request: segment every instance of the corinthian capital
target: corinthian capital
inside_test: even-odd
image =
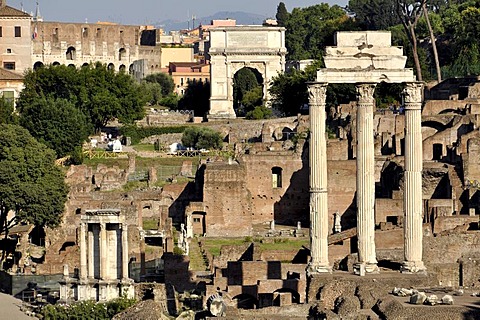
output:
[[[325,105],[326,101],[326,99],[327,83],[310,83],[312,84],[308,84],[309,104],[312,105]]]
[[[374,97],[374,93],[376,85],[377,84],[368,83],[364,83],[362,84],[358,84],[356,85],[357,97],[359,103],[373,103]]]
[[[424,85],[423,83],[419,82],[407,82],[405,86],[403,93],[405,101],[405,103],[421,103],[422,101],[422,92]]]

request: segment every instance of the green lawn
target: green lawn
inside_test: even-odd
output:
[[[207,238],[203,239],[206,250],[210,252],[214,256],[218,256],[220,253],[221,247],[225,245],[242,245],[246,243],[253,241],[258,245],[260,250],[288,250],[286,251],[295,250],[299,250],[304,246],[309,247],[309,239],[307,238],[298,239],[282,238],[268,238],[263,241],[259,238],[252,239],[249,237],[244,238],[231,238],[225,239]]]
[[[136,145],[132,145],[132,148],[137,151],[155,151],[154,146],[153,144],[138,144]]]

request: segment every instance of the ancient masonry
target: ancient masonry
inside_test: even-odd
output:
[[[133,280],[129,278],[128,234],[128,230],[123,217],[118,209],[102,209],[100,210],[87,210],[82,214],[79,234],[80,260],[79,278],[73,278],[69,277],[68,265],[64,269],[64,278],[61,284],[60,297],[62,301],[85,300],[105,301],[124,296],[133,297],[134,293]]]
[[[310,205],[311,227],[311,261],[308,268],[309,273],[329,272],[331,268],[328,260],[327,161],[325,130],[325,109],[326,89],[329,83],[355,83],[357,91],[357,174],[357,200],[358,262],[355,266],[355,273],[359,275],[378,272],[375,248],[375,217],[374,208],[375,198],[373,121],[374,95],[376,84],[381,82],[394,83],[405,83],[404,95],[405,101],[406,132],[405,137],[405,186],[404,209],[405,221],[404,236],[405,242],[403,272],[424,272],[425,268],[422,259],[422,150],[421,127],[422,83],[415,82],[413,71],[405,68],[406,58],[401,47],[391,47],[391,32],[337,32],[336,37],[336,46],[326,48],[325,62],[326,68],[317,70],[317,81],[309,84],[309,95],[311,124],[310,155]]]

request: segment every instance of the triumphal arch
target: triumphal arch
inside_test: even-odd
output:
[[[358,256],[358,262],[354,267],[355,273],[361,275],[378,272],[375,245],[375,223],[374,219],[375,187],[374,170],[375,172],[373,119],[375,104],[374,91],[377,83],[404,83],[405,139],[404,246],[404,259],[402,271],[414,273],[426,271],[422,258],[422,231],[423,216],[422,193],[422,154],[421,115],[423,84],[415,81],[413,70],[405,68],[407,57],[403,55],[403,48],[391,45],[391,33],[384,31],[360,31],[358,32],[336,32],[336,46],[327,47],[324,59],[326,68],[318,69],[316,81],[309,84],[310,124],[310,208],[311,230],[311,261],[308,269],[310,273],[327,272],[331,270],[328,259],[328,250],[329,216],[327,204],[328,199],[327,188],[327,159],[325,129],[326,90],[329,83],[352,83],[356,86],[357,98],[356,133],[357,137],[356,156],[356,181]]]
[[[271,79],[279,72],[283,72],[285,68],[285,57],[286,53],[285,42],[285,28],[268,26],[232,26],[214,28],[210,29],[210,47],[209,51],[211,70],[210,80],[211,86],[210,109],[208,119],[236,118],[236,114],[233,108],[233,85],[234,75],[241,69],[246,67],[257,70],[262,78],[264,100],[269,101],[268,87]]]

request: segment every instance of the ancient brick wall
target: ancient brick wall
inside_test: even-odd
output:
[[[209,163],[206,166],[204,177],[203,201],[206,209],[206,232],[208,236],[228,236],[226,237],[252,235],[252,213],[250,201],[251,197],[246,187],[245,176],[246,178],[246,171],[244,166],[234,161],[230,164],[221,162]]]

